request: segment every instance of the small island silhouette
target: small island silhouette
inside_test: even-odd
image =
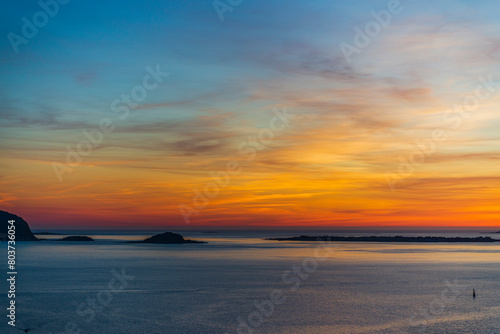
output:
[[[54,241],[95,241],[95,240],[89,237],[85,236],[69,236],[61,239],[57,239]]]
[[[182,235],[175,233],[170,232],[166,232],[164,233],[155,235],[151,237],[141,241],[129,241],[126,243],[145,243],[168,244],[174,244],[195,243],[207,243],[203,241],[198,241],[185,239]]]

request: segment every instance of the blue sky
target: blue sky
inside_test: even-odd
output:
[[[238,154],[238,144],[269,123],[272,109],[285,106],[299,116],[298,121],[239,178],[198,217],[203,224],[223,224],[241,218],[249,224],[268,222],[284,225],[298,215],[298,223],[369,224],[376,214],[395,224],[408,221],[430,223],[434,214],[413,203],[425,202],[420,186],[410,187],[412,181],[435,186],[435,192],[444,191],[448,196],[449,184],[429,181],[447,175],[464,178],[465,189],[484,189],[486,180],[497,185],[493,172],[498,164],[498,99],[495,94],[482,103],[478,115],[463,122],[444,145],[404,185],[404,196],[386,193],[385,173],[397,171],[400,157],[410,154],[415,141],[428,138],[430,129],[444,127],[442,113],[474,92],[479,77],[498,74],[500,55],[500,7],[494,1],[401,1],[402,13],[392,16],[391,23],[348,63],[340,48],[342,42],[353,44],[355,29],[373,20],[371,13],[387,9],[389,1],[243,1],[220,20],[211,1],[72,1],[59,7],[59,12],[16,54],[7,37],[10,32],[21,34],[23,16],[31,19],[41,8],[36,1],[7,1],[1,14],[0,64],[1,172],[0,204],[47,224],[54,220],[59,224],[109,221],[110,210],[126,203],[136,215],[154,212],[149,219],[155,223],[182,224],[177,204],[191,201],[192,190],[208,181],[208,173]],[[67,146],[82,141],[82,130],[97,128],[101,118],[112,117],[117,129],[60,183],[50,164],[64,161]],[[109,109],[112,102],[141,83],[147,68],[158,65],[170,74],[123,122]],[[465,215],[450,209],[446,216],[450,220],[465,216],[461,223],[470,225],[476,212],[493,219],[498,211],[489,204],[493,199],[473,191],[468,202],[462,197],[455,199],[470,204]],[[291,199],[275,204],[263,199],[277,195]],[[94,209],[81,211],[78,202],[84,200]],[[145,202],[130,206],[130,193]],[[295,180],[277,187],[276,180]],[[314,181],[301,183],[314,175]],[[341,196],[350,193],[349,201]]]

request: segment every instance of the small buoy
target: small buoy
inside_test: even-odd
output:
[[[473,291],[473,298],[476,298],[476,293],[474,288]]]

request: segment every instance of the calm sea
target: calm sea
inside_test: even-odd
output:
[[[97,240],[87,243],[51,241],[17,243],[16,329],[7,325],[8,285],[5,280],[0,299],[3,311],[0,333],[21,333],[20,329],[35,333],[291,333],[433,333],[500,333],[500,244],[432,244],[287,242],[265,241],[263,237],[288,236],[319,233],[257,231],[208,233],[187,231],[181,233],[187,238],[209,241],[205,244],[161,245],[121,243],[127,240],[139,240],[150,235],[124,234],[88,234]],[[429,233],[334,233],[336,235],[429,235]],[[443,236],[477,236],[482,234],[470,233],[432,233]],[[0,246],[6,260],[6,246],[4,241]],[[476,292],[476,298],[471,297],[473,288]],[[62,236],[40,236],[48,238],[58,238]]]

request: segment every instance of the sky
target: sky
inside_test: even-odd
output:
[[[500,6],[494,1],[319,1],[278,0],[108,1],[29,1],[6,1],[0,16],[0,209],[20,215],[35,228],[154,228],[178,226],[280,227],[317,226],[499,226],[500,168],[500,116]]]

